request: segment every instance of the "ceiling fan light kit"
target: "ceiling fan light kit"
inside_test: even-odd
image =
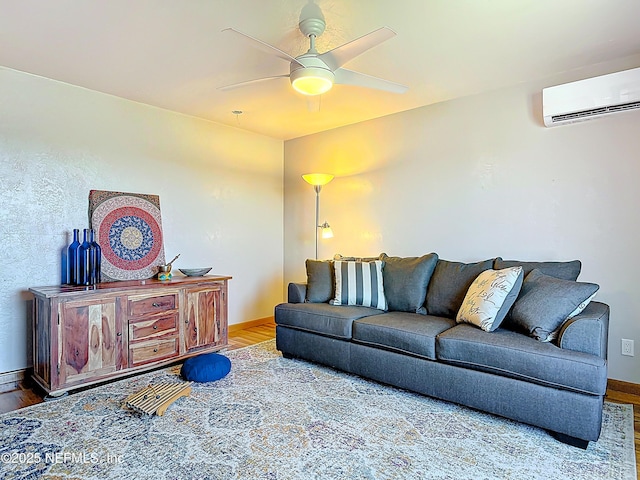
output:
[[[300,93],[306,95],[319,95],[325,93],[331,89],[333,85],[335,77],[332,71],[325,68],[319,67],[310,67],[298,68],[290,72],[290,80],[294,89]]]
[[[307,53],[294,57],[267,43],[231,28],[222,31],[229,32],[250,42],[252,46],[261,50],[280,60],[287,60],[290,64],[289,75],[279,75],[251,80],[220,87],[221,90],[229,90],[267,80],[288,77],[293,88],[301,94],[311,96],[323,94],[330,90],[334,84],[339,84],[370,88],[395,93],[403,93],[409,88],[397,83],[346,69],[341,67],[361,54],[396,35],[394,31],[387,27],[382,27],[347,43],[321,54],[315,48],[315,38],[324,32],[326,25],[322,12],[316,4],[310,3],[303,8],[299,23],[299,29],[309,39],[310,47]]]

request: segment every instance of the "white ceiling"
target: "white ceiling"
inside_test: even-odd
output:
[[[273,58],[221,31],[229,26],[274,45],[294,56],[306,52],[309,43],[297,28],[301,10],[310,0],[0,0],[0,65],[282,139],[293,138],[453,98],[504,87],[640,53],[640,0],[315,0],[324,13],[328,28],[316,43],[321,53],[385,25],[399,34],[348,63],[347,68],[410,86],[408,92],[401,95],[360,88],[338,85],[320,98],[319,112],[309,108],[306,98],[292,90],[287,79],[277,79],[222,93],[217,87],[258,77],[288,73],[288,63]],[[233,115],[232,110],[243,110],[243,115]]]

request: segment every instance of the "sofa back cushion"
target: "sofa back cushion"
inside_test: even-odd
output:
[[[431,280],[428,286],[426,298],[426,307],[429,315],[441,316],[451,318],[455,318],[461,306],[468,289],[479,274],[484,271],[492,268],[494,260],[490,259],[484,261],[473,263],[463,263],[444,260],[439,259],[434,270]]]
[[[532,270],[537,269],[542,273],[560,279],[576,281],[581,271],[581,262],[578,260],[563,262],[526,262],[514,260],[504,260],[500,257],[495,259],[493,268],[497,270],[518,266],[523,266],[523,275],[526,277]]]
[[[389,310],[394,311],[417,313],[425,315],[427,312],[424,306],[428,285],[438,260],[437,254],[432,253],[419,257],[391,257],[382,252],[379,258],[385,262],[383,272],[384,288]]]
[[[307,285],[305,301],[309,303],[326,303],[334,297],[334,268],[333,261],[322,261],[307,259],[305,264],[307,273]]]
[[[338,260],[334,262],[335,285],[335,298],[329,302],[333,305],[355,305],[375,308],[382,310],[387,310],[387,303],[384,290],[383,275],[382,273],[384,262],[379,260],[371,262],[343,261]]]

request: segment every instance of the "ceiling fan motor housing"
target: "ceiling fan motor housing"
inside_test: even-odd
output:
[[[310,2],[304,6],[299,17],[299,29],[307,38],[311,35],[320,36],[325,31],[326,25],[324,16],[319,6],[312,2]]]
[[[299,27],[300,31],[307,37],[313,35],[317,37],[321,35],[325,31],[326,25],[324,19],[314,18],[309,18],[299,21]]]

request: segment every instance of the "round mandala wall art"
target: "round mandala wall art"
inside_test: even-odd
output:
[[[91,228],[95,230],[96,238],[102,249],[102,281],[146,279],[154,276],[158,270],[158,266],[165,263],[159,199],[158,195],[150,195],[107,191],[91,190],[89,196],[89,216]]]

